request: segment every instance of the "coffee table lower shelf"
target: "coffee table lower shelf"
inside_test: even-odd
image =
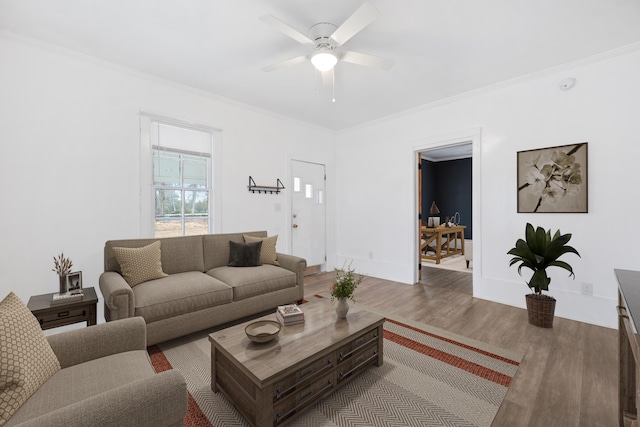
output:
[[[381,366],[383,362],[383,319],[374,325],[359,331],[353,336],[334,343],[322,351],[280,372],[268,381],[261,383],[243,369],[234,358],[217,349],[212,341],[211,359],[212,379],[211,387],[214,392],[221,391],[252,426],[278,426],[289,422],[306,409],[331,393],[371,365]]]

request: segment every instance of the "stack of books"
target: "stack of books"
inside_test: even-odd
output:
[[[60,293],[53,294],[52,299],[50,303],[51,306],[56,305],[64,304],[66,303],[78,301],[83,299],[83,291],[72,291],[74,292]]]
[[[304,323],[304,314],[302,310],[295,304],[288,304],[290,305],[278,306],[276,311],[276,315],[277,319],[282,325],[287,326],[297,324]]]

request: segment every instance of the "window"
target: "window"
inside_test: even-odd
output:
[[[169,149],[160,149],[153,147],[153,157],[155,208],[155,237],[165,237],[187,235],[197,235],[209,233],[209,210],[210,179],[208,179],[209,161],[209,156],[188,154]]]
[[[212,210],[213,202],[213,153],[214,130],[166,121],[150,117],[143,117],[142,138],[144,152],[142,157],[143,163],[142,172],[143,195],[142,199],[143,235],[152,235],[156,237],[166,237],[207,234],[213,232]],[[151,186],[150,196],[146,196],[147,190]],[[152,218],[152,224],[143,218]],[[144,168],[145,163],[151,166]],[[149,228],[144,227],[148,222]]]

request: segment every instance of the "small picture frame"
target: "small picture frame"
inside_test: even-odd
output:
[[[67,275],[67,293],[74,294],[81,294],[83,291],[82,278],[82,274],[81,270],[76,272],[72,272]]]

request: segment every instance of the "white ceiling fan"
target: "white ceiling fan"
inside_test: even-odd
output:
[[[365,2],[339,27],[332,23],[320,22],[310,27],[307,36],[272,15],[264,15],[260,19],[294,40],[302,44],[314,48],[310,54],[296,57],[275,63],[261,69],[269,72],[309,60],[321,72],[332,70],[339,60],[350,63],[387,70],[391,68],[394,62],[390,59],[368,54],[350,51],[342,51],[338,49],[369,24],[379,15],[379,11],[369,3]]]

